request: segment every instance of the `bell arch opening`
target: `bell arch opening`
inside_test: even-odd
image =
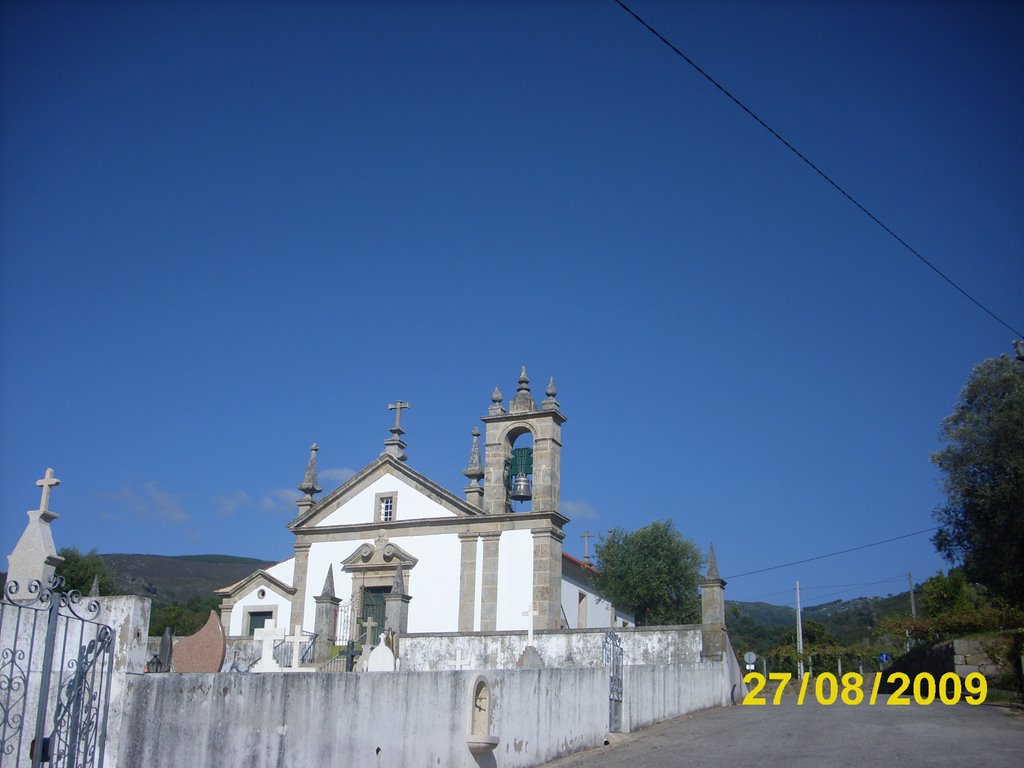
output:
[[[534,435],[529,427],[522,425],[511,428],[506,436],[508,451],[503,474],[506,489],[508,510],[512,512],[521,512],[532,511],[533,507],[532,499],[533,477]]]

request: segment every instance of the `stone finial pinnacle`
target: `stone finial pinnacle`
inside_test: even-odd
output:
[[[517,393],[510,403],[509,412],[514,414],[531,412],[535,410],[536,406],[532,397],[525,365],[523,365],[518,380]]]
[[[319,596],[322,598],[335,598],[335,590],[333,574],[333,564],[328,569],[323,587]]]
[[[297,486],[298,490],[304,493],[306,499],[312,499],[313,494],[322,493],[322,488],[318,486],[317,471],[317,453],[319,449],[317,444],[313,443],[310,447],[310,455],[308,460],[303,482]]]
[[[712,580],[719,580],[720,578],[713,544],[710,544],[707,569],[707,579]]]
[[[400,559],[397,564],[391,589],[392,594],[400,595],[405,594],[405,590],[402,565]]]
[[[99,577],[97,573],[93,578],[88,597],[100,597],[99,582]]]
[[[559,404],[556,399],[557,391],[553,377],[552,376],[545,390],[546,397],[541,404],[543,410],[558,410]]]
[[[529,382],[529,378],[528,378],[525,364],[521,368],[521,372],[518,379],[518,383],[517,392],[530,392]]]
[[[502,405],[503,395],[498,386],[496,385],[491,396],[491,405],[488,411],[488,415],[496,415],[504,413],[505,409]]]
[[[479,438],[481,434],[479,428],[474,427],[471,433],[473,438],[469,460],[467,467],[462,473],[476,484],[484,475],[480,453]]]

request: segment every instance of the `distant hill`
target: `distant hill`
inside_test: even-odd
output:
[[[100,556],[111,570],[125,593],[143,595],[161,603],[186,601],[191,597],[211,598],[214,590],[235,583],[259,568],[271,566],[274,562],[250,558],[221,555],[164,556],[137,554],[104,554]]]
[[[847,600],[838,600],[813,606],[803,606],[802,620],[819,622],[844,645],[862,645],[869,648],[879,644],[879,639],[874,636],[874,630],[880,620],[890,616],[911,614],[909,591],[888,597],[864,597]],[[727,601],[726,623],[733,646],[740,653],[751,650],[761,655],[779,645],[785,635],[795,628],[796,613],[794,608],[757,602]]]

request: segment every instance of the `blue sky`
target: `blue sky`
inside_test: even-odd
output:
[[[471,436],[496,384],[510,397],[524,362],[538,394],[554,375],[565,415],[562,494],[569,553],[582,554],[581,534],[669,519],[703,548],[714,542],[724,577],[926,529],[942,493],[928,454],[938,448],[938,429],[975,363],[1009,351],[1013,335],[936,277],[610,1],[547,3],[3,3],[0,20],[0,550],[10,552],[39,496],[35,481],[51,465],[63,484],[53,493],[56,543],[104,552],[225,553],[281,560],[291,553],[287,531],[311,441],[319,443],[322,484],[331,488],[379,454],[391,420],[386,403],[405,398],[409,464],[454,491],[462,489]],[[1009,3],[674,3],[633,0],[635,9],[939,267],[1013,326],[1024,325],[1024,48],[1024,9]],[[802,581],[805,602],[898,591],[943,567],[926,534],[814,563],[730,580],[727,597],[791,604],[793,581]]]

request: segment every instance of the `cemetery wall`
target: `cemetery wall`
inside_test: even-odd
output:
[[[466,660],[470,667],[492,669],[514,669],[528,642],[526,631],[476,633],[468,636],[452,633],[402,635],[399,639],[398,654],[402,670],[408,671],[437,671],[451,668],[457,659]],[[618,628],[614,630],[622,643],[625,665],[657,665],[699,662],[701,658],[702,638],[700,624],[671,627],[640,627]],[[588,667],[603,666],[603,644],[607,628],[567,631],[544,630],[535,633],[533,643],[545,667]]]
[[[73,679],[81,649],[96,639],[100,624],[113,628],[113,647],[109,662],[111,674],[109,693],[96,691],[101,700],[109,700],[106,725],[107,734],[115,734],[120,729],[124,713],[128,677],[142,672],[145,663],[146,639],[150,616],[150,599],[136,596],[86,597],[71,607],[62,607],[56,630],[44,733],[49,734],[66,685]],[[2,708],[7,720],[5,734],[8,739],[0,756],[0,764],[14,768],[28,768],[31,764],[30,744],[34,736],[41,689],[49,610],[47,605],[21,608],[6,602],[0,608],[0,649],[3,661],[0,665],[0,689],[3,693]],[[107,739],[106,746],[107,765],[115,765],[117,757],[117,739]],[[101,659],[99,669],[87,677],[91,683],[102,686],[103,677],[98,670],[106,670],[107,659]],[[94,599],[100,610],[93,616],[86,607]],[[88,617],[87,621],[67,617],[72,608],[75,615]]]
[[[180,674],[131,676],[129,683],[127,712],[119,736],[118,768],[179,768],[184,765],[250,768],[303,768],[320,765],[372,765],[378,768],[403,768],[416,765],[476,768],[481,765],[509,768],[535,765],[602,743],[608,727],[608,677],[605,668],[576,668],[418,673],[284,674]],[[490,733],[500,739],[494,751],[475,759],[467,746],[475,682],[482,676],[490,687]]]
[[[723,684],[723,671],[721,662],[705,662],[670,665],[628,666],[623,669],[623,705],[622,722],[623,730],[631,732],[656,722],[694,711],[729,704],[729,691]]]

